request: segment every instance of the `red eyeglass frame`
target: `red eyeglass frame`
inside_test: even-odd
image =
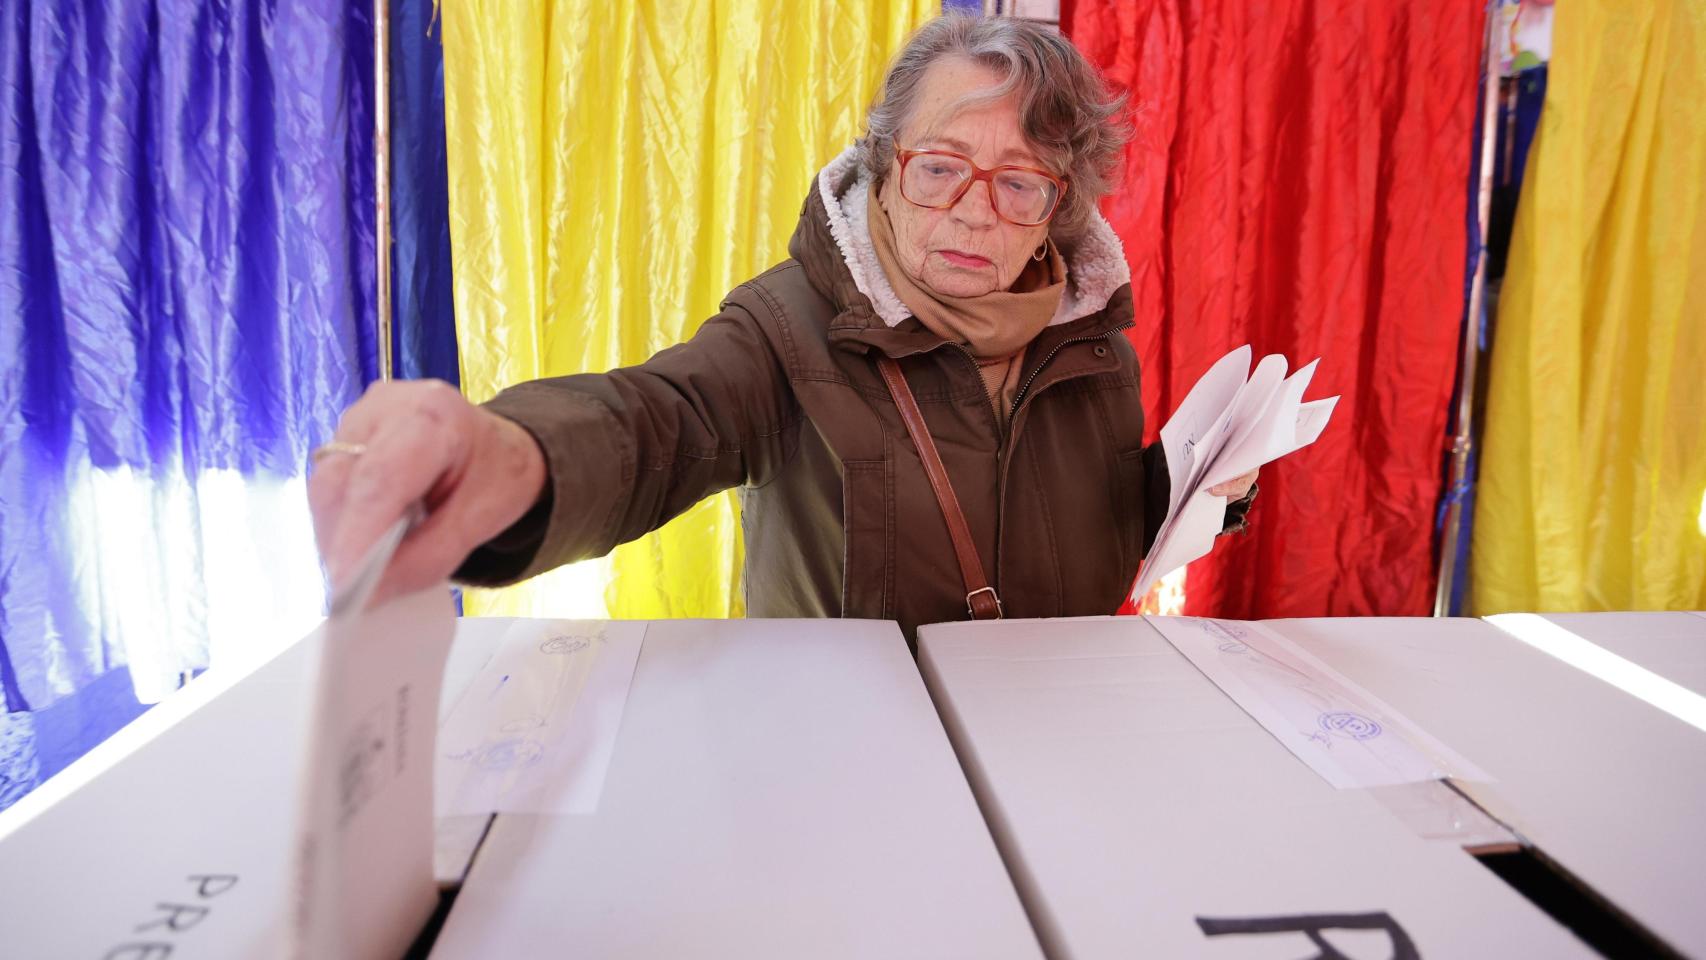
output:
[[[949,209],[959,202],[977,181],[985,182],[990,201],[991,210],[1002,220],[1016,226],[1038,226],[1048,223],[1057,212],[1070,185],[1068,181],[1042,169],[1019,165],[1000,165],[987,169],[979,167],[971,158],[957,152],[942,150],[915,150],[896,148],[896,156],[900,163],[900,183],[904,184],[906,165],[919,156],[943,156],[957,159],[967,164],[972,170],[972,175],[964,180],[954,195],[944,203],[933,206],[920,203],[905,196],[905,190],[901,191],[904,200],[925,209]],[[1048,215],[1036,223],[1023,223],[1007,217],[999,208],[994,199],[993,179],[996,174],[1010,170],[1040,175],[1057,185],[1057,193]]]

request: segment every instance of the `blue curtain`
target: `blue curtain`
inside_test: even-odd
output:
[[[434,14],[435,0],[391,0],[390,89],[393,326],[394,370],[401,379],[435,378],[459,383],[458,347],[455,333],[448,206],[448,177],[444,107],[442,33]]]
[[[1476,410],[1484,412],[1491,335],[1528,154],[1537,129],[1545,98],[1547,66],[1543,64],[1502,79],[1494,154],[1493,186],[1485,251],[1487,261],[1486,284],[1481,316],[1465,319],[1464,336],[1476,335],[1480,354],[1478,382],[1467,387],[1477,391]],[[1442,522],[1452,496],[1461,499],[1458,547],[1447,612],[1454,617],[1463,614],[1470,585],[1471,542],[1473,533],[1482,428],[1478,416],[1474,426],[1474,443],[1470,449],[1464,481],[1458,490],[1448,490],[1439,510]],[[1468,273],[1472,273],[1481,238],[1476,235],[1476,196],[1479,185],[1480,119],[1478,115],[1466,216],[1471,237]],[[1451,409],[1457,409],[1457,392],[1465,389],[1460,372]]]
[[[375,372],[371,7],[342,0],[8,0],[0,5],[0,688],[8,715],[0,730],[0,808],[41,770],[31,753],[28,713],[52,707],[117,669],[128,669],[139,700],[150,702],[223,653],[272,643],[318,618],[324,592],[301,491],[306,457]]]

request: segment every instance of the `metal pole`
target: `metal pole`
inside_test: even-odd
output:
[[[375,172],[376,305],[378,368],[380,381],[393,379],[392,343],[391,239],[389,177],[391,150],[389,131],[389,0],[374,0],[374,36],[375,106],[374,110]]]
[[[1462,499],[1458,492],[1465,481],[1473,438],[1472,432],[1478,360],[1478,333],[1484,295],[1486,264],[1485,240],[1488,229],[1495,157],[1499,85],[1496,44],[1494,40],[1495,10],[1488,8],[1484,36],[1484,76],[1477,212],[1478,233],[1481,247],[1476,253],[1476,265],[1471,284],[1468,311],[1462,339],[1461,374],[1454,435],[1452,441],[1449,481],[1445,494],[1448,500],[1439,557],[1434,616],[1448,616],[1462,519]]]

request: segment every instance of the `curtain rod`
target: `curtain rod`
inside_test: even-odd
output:
[[[1469,457],[1473,444],[1473,424],[1479,353],[1479,333],[1486,278],[1486,249],[1495,157],[1499,90],[1498,47],[1494,39],[1496,7],[1489,3],[1484,34],[1484,82],[1477,204],[1477,236],[1476,265],[1471,284],[1467,315],[1463,327],[1455,429],[1451,444],[1449,480],[1445,490],[1446,516],[1442,532],[1433,614],[1437,616],[1449,616],[1463,511],[1463,496]]]
[[[374,38],[375,102],[374,115],[375,168],[376,337],[379,380],[386,381],[393,379],[392,339],[391,242],[389,175],[391,149],[389,123],[389,0],[374,0]]]

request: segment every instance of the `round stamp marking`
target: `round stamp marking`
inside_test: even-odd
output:
[[[1328,733],[1342,738],[1356,740],[1368,740],[1382,735],[1382,728],[1377,721],[1353,712],[1333,712],[1321,714],[1318,720],[1319,726]]]
[[[1220,640],[1216,648],[1221,652],[1239,654],[1249,651],[1248,645],[1243,642],[1248,636],[1247,630],[1241,626],[1212,619],[1205,619],[1203,622],[1206,632]]]
[[[538,742],[517,737],[502,740],[489,744],[477,751],[472,761],[474,765],[483,770],[496,771],[508,770],[531,766],[538,762],[544,754],[544,748]]]
[[[573,635],[558,635],[542,641],[539,647],[541,653],[552,655],[567,655],[586,649],[591,643],[593,638],[585,636]]]

